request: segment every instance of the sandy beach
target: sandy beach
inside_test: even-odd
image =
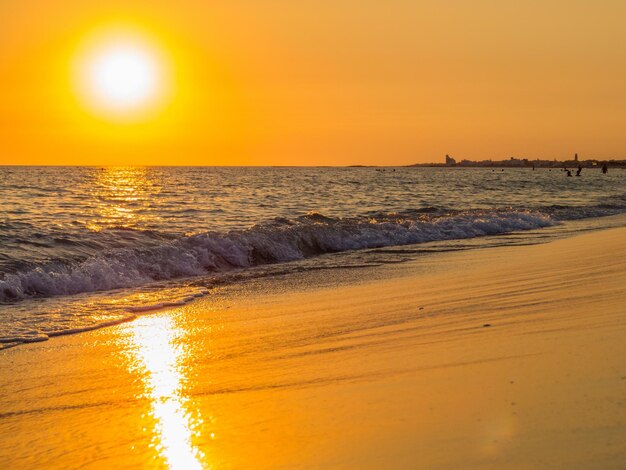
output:
[[[289,2],[170,0],[0,0],[0,470],[61,469],[395,469],[626,469],[626,86],[626,1],[495,2],[491,1]]]
[[[626,315],[626,229],[609,229],[537,245],[471,250],[425,256],[414,262],[375,268],[311,272],[285,279],[269,278],[220,289],[186,306],[150,313],[122,325],[0,351],[0,461],[2,468],[103,468],[144,466],[186,468],[621,468],[626,458]]]

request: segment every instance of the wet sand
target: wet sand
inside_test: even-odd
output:
[[[141,316],[138,320],[117,326],[0,351],[0,462],[3,468],[102,468],[138,466],[188,468],[621,468],[626,457],[626,229],[610,229],[540,245],[484,249],[425,256],[414,263],[359,270],[305,273],[298,277],[267,279],[221,290],[188,305]]]

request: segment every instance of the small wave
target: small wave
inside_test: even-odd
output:
[[[625,206],[616,201],[600,204],[593,206],[575,206],[553,205],[542,208],[542,212],[557,220],[576,220],[613,215],[624,212]]]
[[[141,314],[169,308],[182,306],[209,293],[206,288],[178,288],[186,291],[182,296],[173,289],[163,292],[159,290],[159,297],[169,296],[169,300],[143,304],[146,294],[136,294],[129,299],[124,295],[122,299],[108,303],[102,300],[93,304],[81,305],[82,312],[66,313],[65,309],[47,317],[27,315],[22,315],[15,324],[0,336],[0,350],[23,344],[46,341],[53,337],[69,335],[80,333],[117,325],[136,319]],[[106,312],[106,315],[93,315],[97,312]],[[68,305],[69,311],[73,309]],[[43,320],[42,324],[37,321]]]
[[[378,213],[356,218],[334,218],[315,213],[293,219],[277,219],[270,223],[256,225],[250,229],[231,231],[226,233],[212,232],[183,237],[152,246],[111,250],[78,262],[56,262],[39,265],[23,272],[6,273],[0,280],[0,302],[12,302],[27,298],[56,296],[140,286],[149,282],[194,276],[270,263],[292,261],[326,253],[445,240],[469,238],[546,227],[558,222],[550,215],[539,212],[511,210],[468,210],[445,213],[423,211],[388,214]]]
[[[129,312],[133,313],[148,312],[160,310],[167,308],[181,306],[185,305],[195,299],[205,296],[208,292],[204,291],[198,293],[187,296],[179,300],[173,301],[159,302],[154,304],[138,306],[132,306],[125,309]]]

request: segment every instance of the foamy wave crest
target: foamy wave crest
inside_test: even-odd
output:
[[[375,214],[369,217],[338,219],[313,214],[295,219],[279,219],[247,229],[224,233],[212,232],[184,237],[155,246],[131,248],[103,253],[78,262],[57,261],[22,272],[6,273],[0,280],[0,301],[7,302],[33,297],[47,297],[138,286],[153,281],[194,276],[269,263],[291,261],[326,253],[396,245],[403,245],[434,241],[469,238],[545,227],[557,223],[550,216],[539,212],[506,210],[479,211],[475,210],[438,214],[431,211],[417,211],[398,214]]]

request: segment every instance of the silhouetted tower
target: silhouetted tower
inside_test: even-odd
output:
[[[576,153],[575,152],[574,161],[578,162],[578,154]]]

